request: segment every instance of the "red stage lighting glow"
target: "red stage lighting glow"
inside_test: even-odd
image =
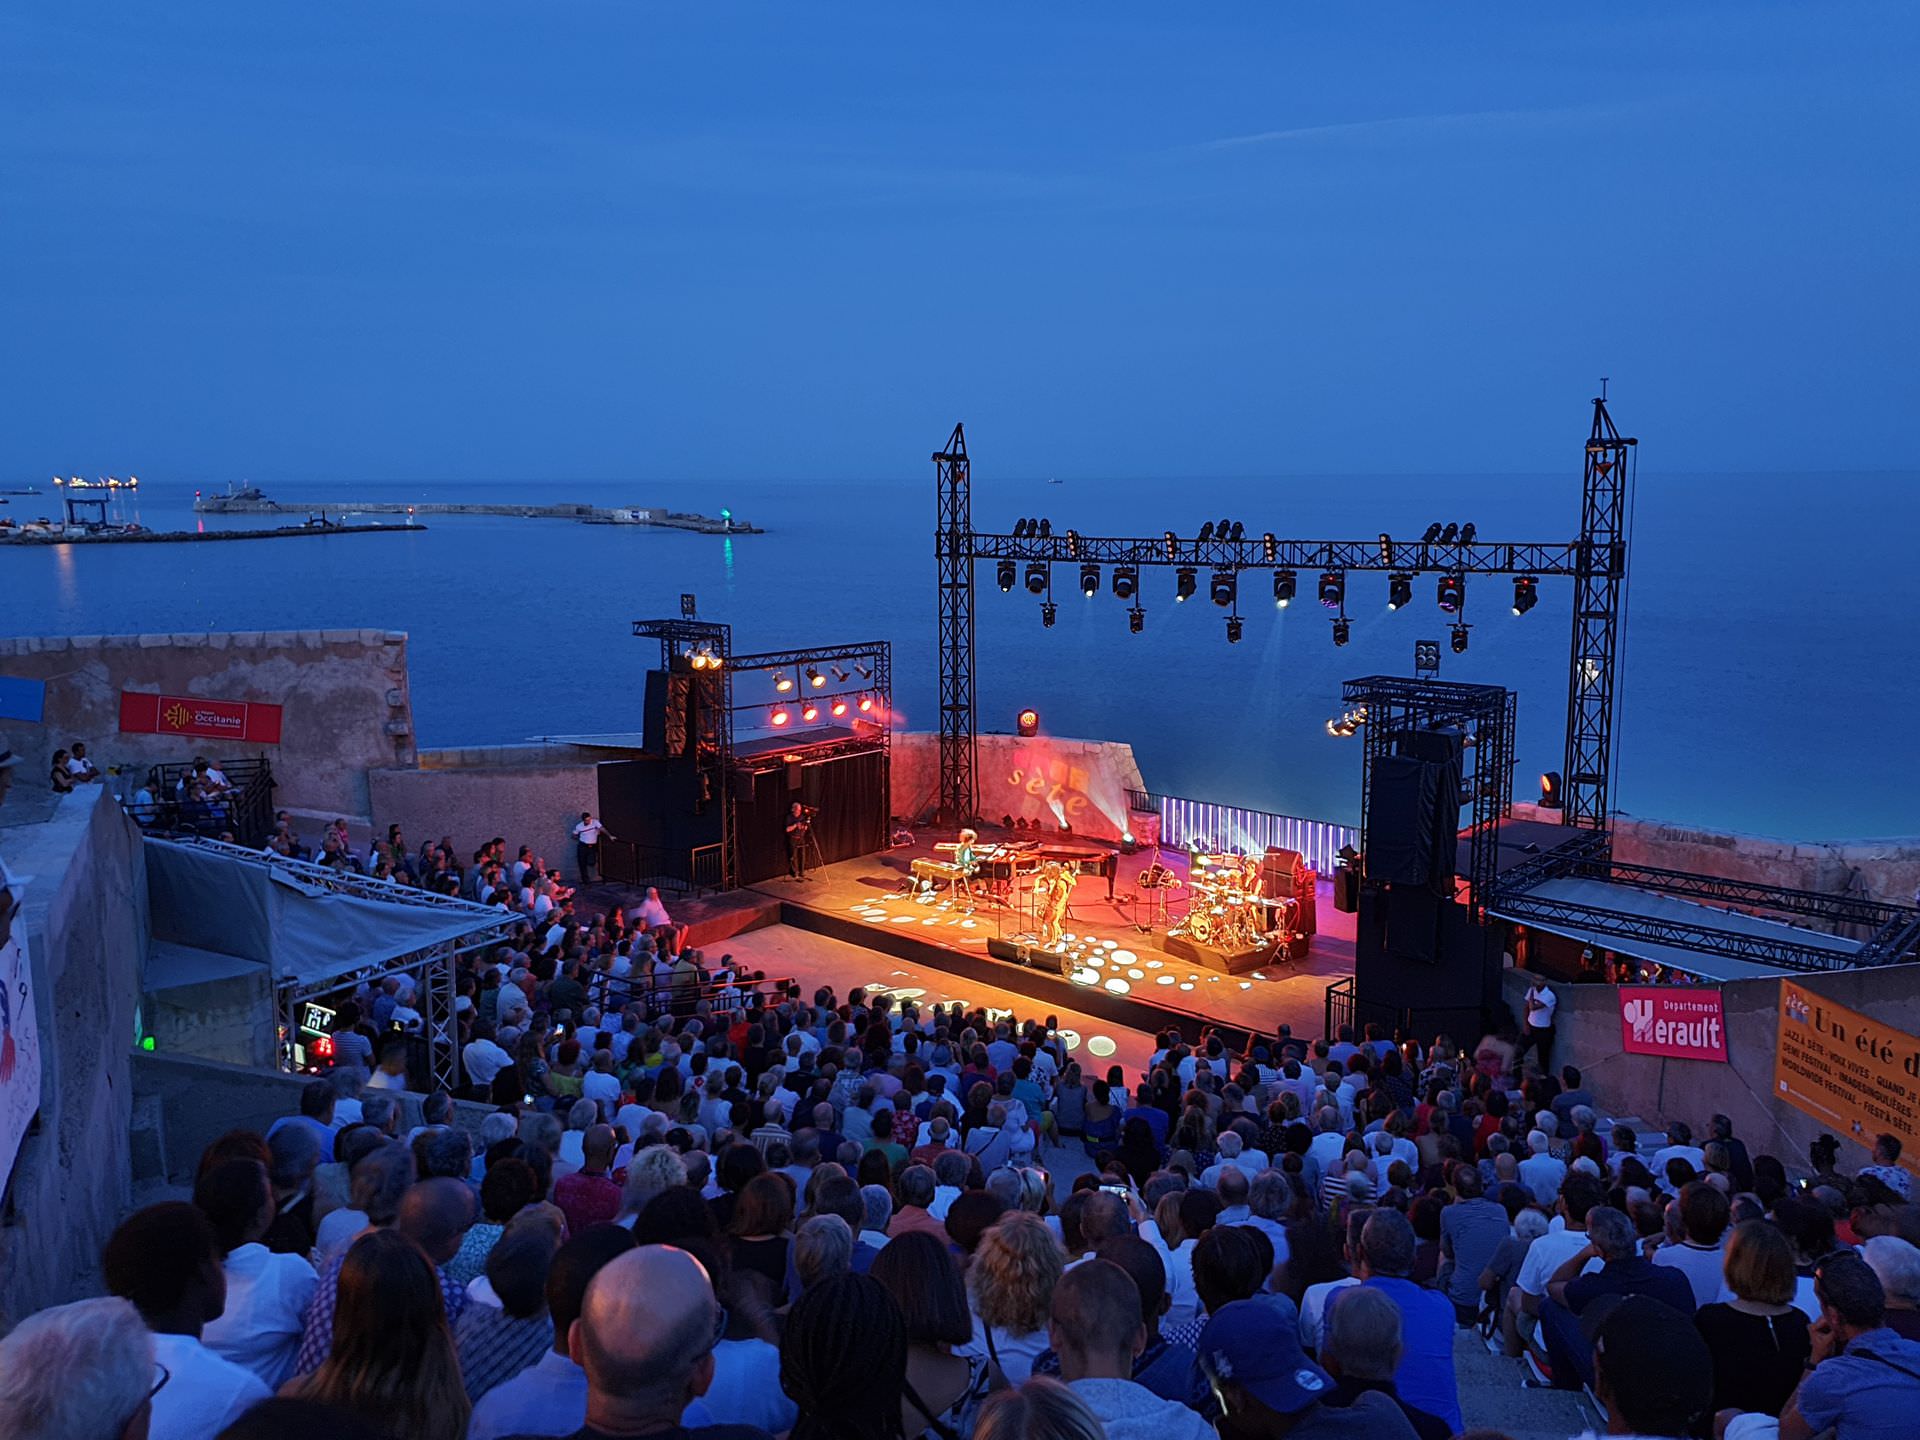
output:
[[[862,713],[870,712],[873,708],[874,703],[873,696],[864,696],[860,699],[858,708]]]
[[[845,715],[848,707],[845,699],[837,699],[832,702],[830,713],[837,718]]]
[[[803,722],[810,723],[818,719],[819,711],[818,706],[810,702],[802,708],[801,717]]]
[[[777,707],[772,712],[770,719],[773,726],[778,727],[785,727],[789,722],[791,717],[789,711],[783,707]]]
[[[1017,717],[1017,733],[1023,737],[1032,737],[1037,735],[1039,723],[1039,716],[1037,711],[1031,708],[1021,710]]]

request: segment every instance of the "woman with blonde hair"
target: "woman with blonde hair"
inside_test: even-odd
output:
[[[984,1354],[1009,1384],[1027,1380],[1036,1357],[1049,1346],[1049,1313],[1053,1289],[1064,1269],[1064,1254],[1054,1234],[1041,1217],[1023,1210],[1004,1214],[983,1235],[965,1275],[969,1301],[974,1318],[974,1337],[961,1353]]]
[[[1066,1384],[1044,1377],[1031,1377],[1018,1387],[990,1395],[981,1408],[972,1440],[1106,1440],[1105,1427],[1085,1402]]]
[[[340,1268],[330,1354],[314,1373],[288,1382],[282,1394],[335,1406],[355,1414],[394,1440],[464,1440],[472,1407],[463,1384],[437,1275],[425,1254],[411,1241],[393,1230],[379,1229],[355,1240]]]

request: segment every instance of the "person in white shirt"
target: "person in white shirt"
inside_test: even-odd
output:
[[[155,1361],[168,1372],[168,1381],[153,1394],[149,1440],[206,1440],[272,1392],[256,1374],[218,1355],[201,1340],[203,1327],[223,1314],[227,1290],[218,1241],[212,1224],[196,1207],[182,1202],[167,1202],[142,1209],[123,1222],[109,1238],[101,1259],[106,1288],[134,1305],[153,1334]]]
[[[497,1075],[514,1062],[513,1049],[520,1037],[520,1031],[510,1026],[499,1030],[497,1040],[479,1036],[462,1048],[462,1062],[466,1076],[470,1084],[484,1090],[491,1086]]]
[[[148,1434],[157,1373],[154,1338],[131,1304],[119,1298],[94,1298],[42,1310],[26,1317],[0,1344],[0,1436],[123,1437]]]
[[[660,897],[657,887],[649,886],[642,902],[629,912],[628,918],[630,925],[652,929],[671,924],[670,916]]]
[[[1346,1136],[1337,1110],[1328,1105],[1315,1114],[1315,1123],[1318,1130],[1309,1145],[1307,1156],[1316,1173],[1323,1174],[1346,1152]]]
[[[1589,1210],[1605,1203],[1605,1192],[1598,1180],[1584,1174],[1569,1174],[1562,1186],[1549,1232],[1536,1238],[1527,1250],[1514,1284],[1510,1287],[1502,1316],[1502,1331],[1506,1354],[1513,1359],[1521,1355],[1524,1338],[1540,1312],[1547,1284],[1559,1267],[1589,1244],[1584,1225]],[[1598,1270],[1602,1263],[1596,1256],[1584,1270]]]
[[[1685,1122],[1675,1121],[1666,1128],[1668,1144],[1655,1152],[1648,1162],[1648,1167],[1658,1182],[1664,1184],[1668,1182],[1667,1165],[1672,1159],[1680,1159],[1686,1162],[1698,1176],[1705,1171],[1704,1148],[1693,1145],[1691,1129]]]
[[[585,885],[594,883],[598,873],[598,848],[602,839],[618,839],[589,812],[582,812],[579,822],[571,828],[576,845],[580,884]]]
[[[582,1078],[582,1096],[598,1104],[603,1118],[611,1117],[619,1104],[622,1091],[621,1082],[613,1072],[613,1059],[610,1051],[596,1051],[592,1068]]]
[[[79,782],[97,782],[101,780],[101,773],[92,761],[87,757],[85,743],[75,740],[72,745],[66,767],[69,775]]]
[[[215,1165],[195,1183],[194,1204],[211,1222],[224,1256],[226,1299],[223,1313],[203,1326],[201,1339],[212,1352],[250,1371],[269,1387],[277,1389],[291,1374],[303,1330],[305,1312],[319,1281],[313,1267],[300,1255],[271,1253],[262,1242],[275,1216],[274,1196],[265,1168],[255,1160],[233,1159]]]
[[[382,1040],[377,1067],[364,1084],[366,1089],[398,1091],[408,1089],[406,1068],[407,1058],[407,1045],[404,1039],[396,1036]]]
[[[1542,1071],[1551,1075],[1551,1056],[1554,1040],[1554,1018],[1557,1005],[1557,997],[1545,980],[1536,975],[1528,988],[1523,1003],[1525,1030],[1515,1052],[1514,1061],[1516,1068],[1530,1046],[1535,1048],[1538,1062]]]
[[[1549,1154],[1549,1138],[1542,1130],[1534,1129],[1526,1136],[1530,1155],[1517,1166],[1520,1183],[1525,1185],[1542,1207],[1550,1207],[1554,1204],[1567,1173],[1567,1165]]]

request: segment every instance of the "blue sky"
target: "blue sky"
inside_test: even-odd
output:
[[[921,476],[927,452],[963,417],[982,467],[1029,476],[1565,469],[1599,373],[1611,374],[1620,417],[1662,469],[1902,468],[1918,464],[1908,416],[1916,384],[1920,12],[1909,5],[983,5],[330,3],[11,7],[0,29],[0,477],[111,470],[181,478]]]

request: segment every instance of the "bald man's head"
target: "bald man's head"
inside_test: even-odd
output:
[[[1133,1232],[1133,1227],[1126,1203],[1121,1197],[1105,1190],[1096,1190],[1090,1193],[1081,1216],[1081,1232],[1088,1249],[1097,1249],[1106,1241]]]
[[[708,1273],[692,1255],[673,1246],[651,1245],[617,1256],[600,1269],[589,1284],[579,1320],[572,1329],[569,1348],[573,1359],[586,1370],[590,1386],[589,1422],[610,1416],[638,1418],[659,1414],[677,1419],[687,1403],[705,1391],[712,1378],[712,1352],[718,1308]]]
[[[597,1172],[609,1168],[617,1149],[617,1141],[613,1127],[603,1124],[596,1124],[587,1129],[582,1139],[583,1155],[586,1169]]]
[[[476,1217],[476,1202],[472,1190],[462,1181],[447,1177],[437,1177],[409,1186],[401,1198],[395,1228],[421,1248],[435,1265],[446,1264],[458,1252],[463,1238]]]
[[[1051,1340],[1060,1358],[1062,1378],[1069,1382],[1083,1378],[1130,1378],[1132,1363],[1147,1343],[1139,1289],[1125,1269],[1109,1260],[1091,1259],[1066,1271],[1054,1288],[1050,1314]]]

